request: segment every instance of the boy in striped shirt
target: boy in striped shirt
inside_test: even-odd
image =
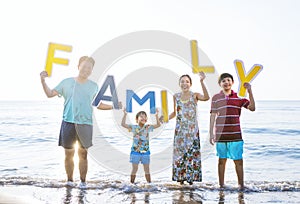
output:
[[[243,142],[240,125],[240,116],[242,107],[249,109],[251,111],[255,111],[255,103],[254,98],[252,92],[250,83],[244,83],[244,87],[246,88],[249,95],[249,100],[245,98],[239,98],[235,92],[231,89],[234,82],[232,74],[224,73],[220,75],[218,82],[222,90],[217,94],[213,96],[211,104],[210,129],[209,131],[210,135],[210,142],[213,146],[216,143],[217,156],[219,157],[218,167],[218,171],[219,181],[220,188],[224,188],[224,177],[225,169],[227,158],[232,159],[235,164],[236,173],[238,178],[239,189],[243,190],[244,186],[243,165],[243,160],[242,156],[243,152]]]

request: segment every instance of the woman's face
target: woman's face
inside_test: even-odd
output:
[[[189,91],[190,87],[191,87],[191,83],[189,77],[185,76],[183,76],[180,80],[179,84],[182,91],[185,92]]]

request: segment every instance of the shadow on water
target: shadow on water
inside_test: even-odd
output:
[[[135,204],[142,203],[146,204],[151,203],[161,203],[184,204],[203,204],[212,201],[219,204],[232,203],[232,202],[241,204],[245,204],[244,197],[244,192],[236,192],[238,191],[233,192],[215,191],[208,195],[206,191],[206,193],[200,191],[181,189],[183,190],[178,190],[170,192],[166,192],[166,194],[162,193],[159,195],[154,192],[138,192],[140,193],[135,192],[129,194],[129,198],[127,201],[131,204]],[[227,200],[226,198],[227,195]]]
[[[136,193],[131,193],[130,196],[131,200],[131,204],[141,203],[140,201],[142,200],[138,198],[137,197]],[[150,202],[150,192],[146,192],[142,193],[144,194],[142,202],[144,201],[145,204],[151,203]]]
[[[218,204],[224,204],[226,203],[225,194],[225,192],[221,190],[219,192],[219,200]],[[244,197],[244,192],[241,191],[236,193],[239,195],[237,197],[238,201],[237,203],[241,204],[245,204]],[[227,202],[228,203],[232,202],[231,198],[229,202]]]
[[[75,203],[82,204],[89,203],[86,198],[86,194],[87,194],[86,190],[82,189],[75,189],[71,187],[66,187],[66,191],[63,197],[62,202],[62,203],[67,204]],[[75,196],[76,195],[78,196]]]
[[[197,193],[193,190],[179,190],[181,191],[174,192],[172,196],[172,203],[177,204],[177,203],[195,204],[201,204],[203,203],[203,199],[201,195]]]

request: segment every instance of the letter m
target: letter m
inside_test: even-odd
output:
[[[132,112],[132,99],[135,99],[138,104],[141,105],[145,103],[149,98],[150,100],[150,112],[151,114],[155,114],[156,113],[155,98],[155,93],[154,91],[150,91],[141,99],[133,92],[135,91],[130,90],[126,90],[126,112]]]

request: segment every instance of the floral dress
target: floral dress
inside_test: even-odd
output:
[[[176,119],[176,123],[174,139],[173,150],[173,164],[172,181],[185,181],[189,182],[198,181],[202,181],[201,160],[200,145],[199,132],[197,118],[197,104],[193,98],[193,94],[194,93],[190,92],[191,97],[186,101],[181,101],[181,93],[175,93],[175,99],[177,108]]]

